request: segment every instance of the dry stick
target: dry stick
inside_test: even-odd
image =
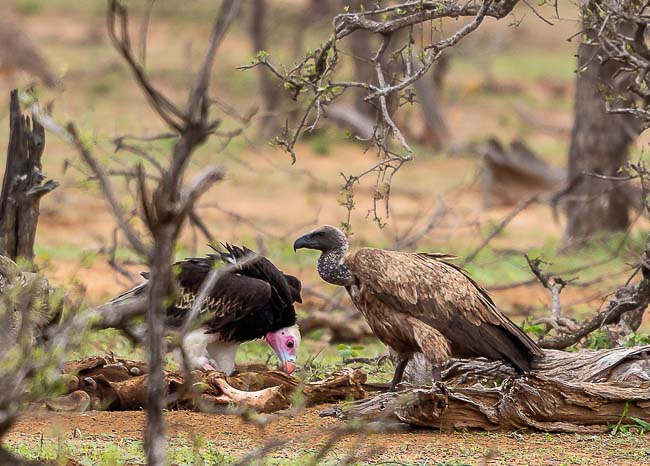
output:
[[[210,244],[216,243],[215,242],[214,236],[211,232],[205,223],[200,217],[197,212],[195,208],[192,208],[189,214],[189,218],[192,224],[198,228],[203,234]]]
[[[498,226],[494,228],[475,250],[471,252],[461,264],[462,267],[473,261],[477,256],[490,242],[496,236],[521,212],[534,202],[538,200],[539,195],[535,195],[519,203],[502,221]]]
[[[644,278],[639,285],[632,287],[626,287],[620,288],[617,292],[617,296],[609,302],[605,309],[601,311],[588,321],[582,324],[576,331],[571,334],[562,336],[546,338],[539,342],[540,347],[548,349],[564,349],[576,343],[589,334],[607,324],[614,323],[625,313],[636,309],[640,307],[646,307],[650,301],[650,285],[647,279]]]
[[[149,377],[147,387],[147,422],[145,432],[145,445],[148,464],[157,466],[165,463],[166,451],[165,426],[163,411],[165,407],[164,378],[162,367],[164,352],[164,315],[166,311],[165,301],[174,278],[171,264],[175,244],[183,222],[191,211],[196,200],[216,181],[223,177],[223,171],[215,167],[210,167],[197,176],[186,190],[182,190],[182,181],[191,155],[220,124],[218,120],[208,121],[209,100],[207,94],[216,51],[235,14],[238,4],[231,0],[222,2],[214,24],[209,45],[205,54],[201,68],[188,95],[186,112],[183,112],[153,86],[140,63],[135,59],[130,42],[127,8],[115,0],[111,0],[107,17],[109,36],[113,44],[126,61],[152,107],[164,122],[179,134],[168,169],[162,172],[161,181],[149,202],[144,183],[144,174],[138,177],[142,205],[147,225],[154,238],[155,248],[149,256],[151,275],[148,289],[149,299],[146,316],[147,326],[147,345],[149,353]],[[115,20],[119,18],[119,33]]]
[[[605,308],[599,312],[591,319],[581,324],[579,328],[574,332],[570,334],[556,337],[546,338],[539,342],[541,347],[551,349],[564,349],[576,343],[581,339],[594,331],[599,329],[604,325],[614,323],[618,321],[624,313],[640,308],[645,308],[650,302],[650,281],[645,275],[638,285],[628,285],[620,287],[616,292],[614,298],[610,300]],[[643,259],[644,263],[650,255],[650,235],[647,241]]]
[[[141,62],[144,66],[146,62],[147,40],[148,30],[150,22],[151,14],[156,0],[147,0],[147,2],[143,16],[140,31],[140,46],[139,57]]]
[[[148,255],[149,251],[149,247],[145,245],[140,236],[126,219],[125,214],[118,199],[108,174],[91,152],[86,145],[80,138],[77,130],[74,124],[70,122],[66,127],[66,131],[72,143],[88,166],[94,173],[98,179],[103,192],[112,209],[118,223],[133,248],[140,254],[144,256]]]
[[[151,106],[165,123],[176,131],[180,133],[183,128],[183,121],[187,118],[173,102],[157,90],[153,85],[144,69],[134,56],[131,46],[129,33],[127,9],[116,0],[109,0],[109,10],[107,16],[107,24],[108,34],[112,44],[119,51],[133,73],[136,80],[144,92]],[[120,20],[119,34],[116,23],[116,17]]]

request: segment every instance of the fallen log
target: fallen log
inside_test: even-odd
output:
[[[300,319],[298,323],[300,329],[303,334],[308,334],[312,331],[319,329],[323,329],[328,331],[330,335],[329,341],[334,343],[343,342],[348,343],[361,341],[374,336],[367,323],[358,311],[339,313],[312,310],[308,315]]]
[[[626,387],[611,383],[570,382],[546,378],[533,374],[520,378],[508,378],[501,386],[493,388],[479,387],[452,387],[439,383],[430,389],[411,389],[395,393],[383,393],[372,398],[339,407],[332,412],[338,417],[346,419],[362,419],[369,422],[392,422],[396,420],[414,426],[450,430],[462,428],[479,429],[491,431],[530,428],[551,432],[592,434],[605,432],[618,423],[650,422],[650,385],[639,387]]]
[[[512,141],[510,151],[506,150],[497,139],[490,139],[483,152],[483,166],[479,175],[482,201],[485,208],[515,205],[523,199],[530,197],[536,194],[553,192],[561,188],[565,181],[564,171],[549,165],[539,157],[521,141],[517,140]]]
[[[583,350],[579,352],[570,352],[555,350],[544,350],[545,357],[533,363],[533,374],[546,379],[554,379],[566,382],[610,383],[629,386],[650,386],[650,345],[627,348],[615,348],[599,350]],[[443,379],[447,384],[455,386],[467,386],[479,383],[483,385],[494,385],[509,377],[516,377],[516,373],[510,366],[498,361],[489,361],[482,358],[467,360],[452,360],[443,373]]]
[[[231,406],[244,407],[261,412],[268,413],[288,408],[298,391],[302,399],[307,406],[323,403],[330,403],[348,399],[360,399],[366,395],[362,385],[366,380],[366,375],[360,370],[345,368],[331,374],[323,380],[305,383],[282,372],[250,366],[230,377],[219,371],[191,371],[190,391],[183,372],[171,371],[165,372],[166,402],[168,408],[210,410]],[[89,409],[122,410],[139,410],[146,406],[146,387],[148,379],[146,364],[140,362],[109,356],[69,362],[64,368],[65,395],[45,404],[49,409],[64,411],[83,411]]]
[[[324,414],[348,419],[362,418],[372,422],[392,422],[396,420],[415,426],[435,427],[441,429],[472,428],[488,430],[504,430],[528,427],[546,431],[586,433],[602,432],[618,422],[650,421],[650,345],[640,347],[597,350],[586,350],[574,353],[546,349],[544,358],[533,365],[533,370],[524,377],[518,377],[512,368],[502,363],[483,359],[463,360],[452,360],[443,371],[444,384],[437,384],[431,389],[407,387],[399,393],[383,393],[371,398],[337,407]],[[416,359],[415,364],[425,364],[424,359]],[[421,375],[422,366],[416,375]]]

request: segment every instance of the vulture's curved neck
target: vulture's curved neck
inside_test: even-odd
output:
[[[343,263],[348,249],[346,245],[339,248],[322,252],[318,262],[317,270],[321,278],[327,282],[335,285],[344,286],[350,286],[353,282],[353,277],[351,271],[348,266]]]

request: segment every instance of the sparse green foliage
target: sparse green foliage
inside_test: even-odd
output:
[[[364,350],[364,346],[356,344],[351,345],[342,343],[337,346],[339,356],[344,360],[348,358],[354,358],[359,356],[360,351]]]

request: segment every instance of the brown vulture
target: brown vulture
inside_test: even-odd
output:
[[[183,341],[183,347],[188,357],[191,369],[219,370],[229,375],[234,372],[236,351],[242,342],[262,338],[272,347],[280,362],[281,369],[290,374],[295,370],[297,354],[301,339],[296,322],[297,318],[293,303],[301,301],[301,283],[298,278],[283,273],[267,258],[261,257],[254,261],[237,267],[219,277],[203,304],[194,330],[187,333]],[[247,248],[224,245],[227,252],[211,254],[201,258],[188,258],[175,264],[178,288],[177,297],[167,309],[166,325],[172,328],[181,326],[186,315],[190,310],[202,284],[212,268],[224,263],[236,265],[243,258],[254,253]],[[147,281],[112,300],[113,304],[147,293]],[[181,356],[178,350],[173,354],[180,365]],[[148,278],[148,273],[143,273],[144,278]]]
[[[493,360],[502,360],[510,364],[521,374],[530,370],[532,359],[543,354],[542,350],[515,324],[498,310],[486,291],[459,267],[443,260],[453,256],[431,253],[408,253],[361,247],[356,253],[348,254],[348,241],[343,231],[331,226],[323,226],[297,239],[293,249],[308,248],[322,251],[317,266],[320,277],[327,282],[345,287],[355,305],[365,317],[374,334],[399,355],[391,388],[400,382],[405,368],[413,354],[420,352],[432,363],[434,381],[441,381],[441,367],[452,357],[483,357]]]

